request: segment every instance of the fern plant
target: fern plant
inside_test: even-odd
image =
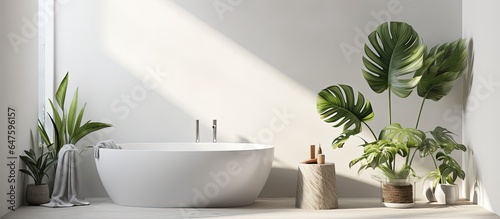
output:
[[[433,142],[440,142],[434,135],[427,137],[425,132],[418,129],[418,126],[425,101],[429,99],[437,101],[448,94],[465,68],[467,55],[464,39],[459,39],[450,43],[435,46],[428,51],[426,46],[416,31],[409,25],[403,22],[388,22],[380,25],[373,32],[368,35],[368,41],[364,47],[365,54],[362,61],[365,67],[362,71],[363,76],[372,90],[378,94],[387,91],[389,119],[388,124],[377,136],[367,122],[375,116],[370,102],[359,91],[356,96],[352,87],[342,84],[330,86],[319,92],[317,98],[317,109],[321,119],[337,128],[342,128],[343,132],[333,140],[332,145],[334,149],[343,147],[347,140],[353,136],[360,137],[365,143],[361,145],[364,149],[363,154],[350,162],[349,166],[360,165],[359,171],[367,169],[380,169],[388,179],[404,179],[411,174],[416,175],[411,165],[418,151],[421,156],[426,156],[430,154],[421,152]],[[414,128],[403,127],[398,123],[394,123],[392,117],[392,97],[407,98],[412,92],[416,88],[419,96],[423,98]],[[358,135],[362,130],[363,126],[369,129],[372,135],[372,139],[365,139]],[[452,163],[449,156],[438,156],[448,164]],[[404,161],[401,166],[396,166],[398,158]]]
[[[55,103],[49,99],[52,110],[52,115],[48,114],[54,133],[53,138],[50,138],[42,121],[38,120],[38,129],[44,143],[49,147],[52,157],[57,158],[60,149],[66,144],[75,144],[87,135],[99,130],[113,126],[106,123],[87,121],[82,123],[86,105],[85,103],[82,108],[78,108],[78,87],[76,90],[70,104],[69,108],[65,108],[65,103],[69,76],[69,72],[68,72],[58,86],[55,95]]]

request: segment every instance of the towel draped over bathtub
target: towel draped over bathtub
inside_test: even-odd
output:
[[[115,140],[109,139],[111,140],[105,140],[98,143],[94,148],[94,158],[99,158],[99,150],[100,148],[117,149],[121,149],[121,147],[117,145],[114,141]]]
[[[81,194],[79,186],[79,152],[77,148],[72,144],[65,144],[60,150],[58,154],[58,160],[56,169],[54,186],[50,202],[41,205],[47,207],[67,207],[83,205],[87,205],[89,204]]]

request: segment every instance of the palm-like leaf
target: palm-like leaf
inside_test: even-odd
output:
[[[450,92],[458,78],[462,75],[467,65],[467,53],[465,39],[459,39],[447,44],[439,45],[432,48],[429,53],[425,55],[424,66],[419,70],[418,74],[422,75],[421,80],[417,87],[418,95],[427,99],[431,99],[435,101],[439,100]]]
[[[361,123],[371,120],[374,115],[370,102],[364,98],[362,94],[358,92],[357,99],[353,90],[349,85],[339,85],[331,86],[319,92],[317,98],[317,109],[321,119],[328,123],[332,123],[334,127],[338,127],[343,126],[343,133],[332,142],[333,148],[341,148],[350,136],[355,135],[361,132]]]
[[[401,22],[391,22],[382,24],[368,36],[369,44],[365,44],[364,48],[365,54],[363,61],[366,70],[363,70],[363,75],[374,92],[381,93],[387,89],[389,89],[396,95],[400,97],[407,97],[419,82],[421,76],[414,73],[421,68],[422,64],[425,47],[418,33],[408,24]]]

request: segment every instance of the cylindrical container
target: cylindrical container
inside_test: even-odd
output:
[[[415,182],[417,181],[418,177],[409,176],[403,179],[391,179],[382,174],[378,174],[371,177],[380,182],[381,188],[381,200],[383,204],[387,207],[396,208],[409,208],[414,206],[415,198]]]
[[[338,200],[336,190],[336,182],[335,167],[334,163],[327,163],[323,164],[299,164],[298,169],[298,178],[297,185],[296,202],[295,206],[298,208],[309,209],[331,209],[338,208]]]

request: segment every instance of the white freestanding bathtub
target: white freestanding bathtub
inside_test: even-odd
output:
[[[127,206],[154,207],[229,207],[249,205],[254,202],[261,191],[269,175],[274,155],[274,147],[267,145],[240,143],[136,143],[132,144],[119,144],[123,149],[99,149],[99,158],[95,159],[98,172],[106,191],[114,203]]]

